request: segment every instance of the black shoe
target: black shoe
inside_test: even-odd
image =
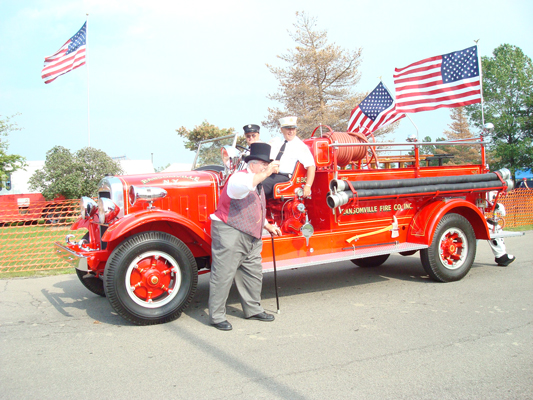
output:
[[[213,324],[211,325],[214,326],[214,327],[220,330],[228,331],[232,330],[232,326],[227,320],[219,323]]]
[[[269,322],[274,321],[275,318],[274,315],[268,314],[266,312],[262,312],[260,313],[247,318],[248,319],[258,320],[266,322]]]
[[[495,262],[500,266],[507,266],[513,262],[514,262],[516,258],[515,257],[511,255],[511,257],[510,258],[508,254],[504,254],[503,256],[496,258],[495,257]]]

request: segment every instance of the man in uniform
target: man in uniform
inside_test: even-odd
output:
[[[273,173],[278,172],[279,162],[270,162],[270,145],[266,143],[251,143],[250,153],[245,159],[247,168],[232,175],[222,191],[218,207],[215,213],[211,215],[212,259],[210,282],[209,306],[210,322],[216,328],[222,330],[231,330],[233,326],[226,320],[226,302],[234,279],[239,293],[245,318],[263,321],[274,321],[274,315],[265,313],[261,305],[262,269],[261,258],[262,242],[261,238],[263,228],[275,235],[281,235],[281,230],[276,226],[270,225],[266,220],[266,204],[262,182]]]
[[[304,189],[304,197],[307,198],[311,195],[311,188],[314,180],[316,168],[312,154],[307,146],[296,136],[297,122],[297,117],[292,116],[279,119],[281,131],[285,140],[279,149],[273,149],[272,155],[275,159],[280,161],[279,173],[273,174],[263,182],[266,198],[273,198],[273,188],[276,183],[285,182],[289,181],[298,161],[303,164],[307,171],[306,179]]]
[[[258,125],[252,124],[248,124],[243,127],[246,143],[247,141],[248,147],[250,147],[252,143],[260,141],[260,128]]]
[[[248,124],[243,127],[246,142],[248,146],[247,150],[243,151],[242,156],[244,157],[248,155],[251,144],[257,142],[261,142],[260,135],[259,130],[260,132],[260,127],[255,124]],[[238,167],[238,170],[246,170],[246,163],[243,158]]]

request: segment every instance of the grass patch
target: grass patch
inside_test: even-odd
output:
[[[72,266],[68,268],[56,269],[51,270],[31,271],[16,271],[6,272],[0,273],[0,279],[23,278],[29,278],[50,276],[71,274],[75,274],[75,270]]]
[[[517,232],[533,230],[533,225],[522,225],[524,226],[512,227],[505,227],[504,230],[506,231],[510,231]]]

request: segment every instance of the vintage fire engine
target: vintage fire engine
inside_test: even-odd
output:
[[[477,145],[480,150],[480,163],[475,165],[429,166],[429,156],[419,154],[419,147],[427,142],[381,143],[369,142],[364,135],[334,131],[322,125],[319,132],[304,141],[313,154],[317,169],[311,198],[303,199],[306,170],[298,163],[289,182],[276,184],[273,198],[267,202],[267,219],[281,228],[283,235],[272,240],[267,233],[263,239],[263,270],[269,271],[316,265],[327,267],[332,262],[349,260],[360,267],[375,267],[383,264],[392,253],[409,256],[419,252],[423,268],[432,279],[443,282],[461,280],[469,271],[476,255],[476,239],[486,240],[496,236],[511,236],[509,232],[493,233],[489,228],[484,216],[495,208],[486,195],[490,190],[499,193],[514,188],[508,169],[489,173],[485,158],[484,137],[452,145]],[[72,241],[73,235],[68,235],[65,243],[55,243],[57,252],[74,266],[82,284],[97,295],[106,296],[116,312],[135,324],[144,325],[168,322],[178,318],[194,296],[199,274],[210,272],[210,215],[216,210],[221,191],[229,176],[239,168],[242,155],[234,145],[218,146],[216,141],[200,144],[195,165],[212,164],[214,151],[221,165],[204,165],[187,172],[105,177],[100,183],[97,203],[91,198],[81,198],[81,216],[71,230],[86,228],[89,232],[78,242]],[[382,147],[389,155],[395,148],[411,148],[413,155],[378,156]],[[437,142],[432,145],[443,145],[451,142]]]

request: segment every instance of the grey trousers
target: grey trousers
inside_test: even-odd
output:
[[[245,318],[258,314],[265,310],[260,306],[262,283],[262,270],[261,259],[262,241],[240,231],[220,221],[213,220],[211,225],[212,247],[212,259],[210,279],[210,290],[208,304],[211,324],[219,323],[226,320],[226,302],[234,279],[239,293]]]

